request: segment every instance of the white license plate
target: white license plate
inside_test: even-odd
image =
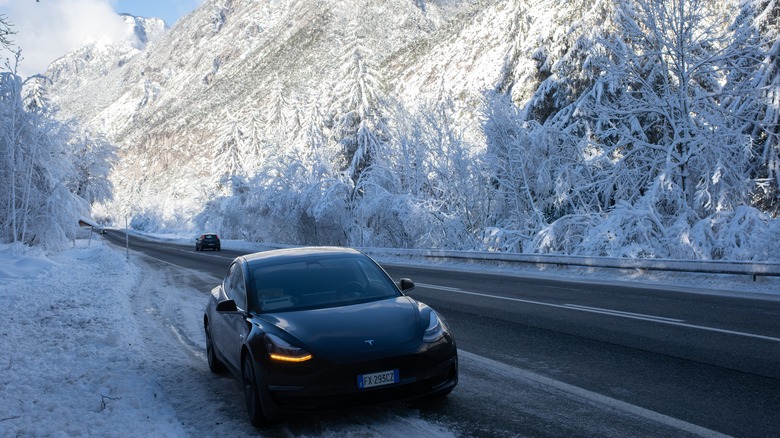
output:
[[[376,373],[358,375],[357,382],[358,380],[358,388],[363,389],[373,387],[393,384],[399,382],[399,372],[397,368],[393,370],[384,371]]]

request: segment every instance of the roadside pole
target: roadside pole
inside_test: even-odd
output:
[[[129,241],[128,224],[128,220],[126,216],[125,236],[126,238],[126,260],[129,261]]]

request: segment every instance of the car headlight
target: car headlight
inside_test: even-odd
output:
[[[423,334],[423,341],[431,343],[437,341],[443,337],[445,332],[445,328],[442,322],[438,316],[435,311],[431,310],[429,315],[429,324]]]
[[[302,348],[294,346],[275,335],[271,334],[265,334],[264,339],[266,348],[271,359],[286,362],[304,362],[311,359],[312,355]]]

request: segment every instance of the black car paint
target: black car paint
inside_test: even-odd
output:
[[[428,324],[431,309],[398,291],[398,296],[380,300],[329,308],[261,313],[257,301],[248,293],[246,309],[238,308],[234,301],[227,299],[224,282],[212,291],[212,297],[204,315],[204,326],[211,333],[217,357],[240,381],[244,358],[249,357],[254,367],[264,414],[269,419],[296,412],[324,410],[448,393],[457,383],[457,349],[444,321],[444,335],[434,343],[423,342],[422,335]],[[289,343],[303,347],[313,355],[313,359],[300,363],[279,363],[270,359],[265,346],[264,337],[266,333],[275,335]],[[333,249],[323,250],[318,248],[255,254],[238,258],[234,261],[247,273],[251,263],[262,263],[273,255],[275,261],[283,261],[288,257],[302,257],[313,251],[325,251],[324,257],[331,252],[336,255],[351,254],[367,257],[353,250]],[[392,385],[365,389],[357,389],[357,375],[383,371],[402,368],[401,382]],[[413,287],[411,280],[404,279],[401,283],[406,287]],[[249,291],[253,286],[247,281],[245,286]],[[371,330],[371,336],[364,335],[365,330]],[[338,331],[330,333],[334,327],[339,327]]]
[[[317,344],[324,344],[326,348],[309,352],[318,356],[329,356],[335,360],[348,358],[338,355],[364,354],[369,355],[378,354],[386,348],[393,348],[413,341],[422,332],[419,328],[422,322],[419,313],[414,310],[416,306],[411,298],[404,296],[398,298],[328,309],[324,311],[298,311],[257,315],[258,317],[278,328],[285,327],[287,332],[293,332],[302,339],[315,340]],[[360,331],[368,327],[373,332],[370,340]],[[332,331],[332,327],[339,327],[340,331]]]
[[[196,241],[195,246],[196,251],[201,251],[207,248],[217,251],[221,251],[221,242],[217,234],[209,233],[196,237]]]

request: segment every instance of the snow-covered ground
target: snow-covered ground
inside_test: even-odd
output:
[[[161,352],[146,338],[138,316],[139,309],[137,298],[141,278],[139,268],[107,246],[93,241],[89,247],[81,247],[50,257],[34,251],[21,252],[19,248],[5,246],[0,253],[0,312],[3,322],[0,328],[0,350],[4,352],[0,365],[0,436],[83,436],[88,435],[121,436],[126,434],[172,436],[182,434],[183,427],[147,365]]]
[[[205,361],[201,320],[207,292],[193,285],[195,281],[214,283],[218,280],[192,270],[163,268],[156,270],[97,239],[76,241],[72,249],[52,256],[27,248],[0,244],[0,357],[0,436],[249,436],[258,434],[245,417],[241,393],[233,378],[212,376]],[[444,426],[422,420],[416,411],[399,409],[355,414],[352,420],[325,418],[313,425],[286,423],[263,433],[276,436],[453,436]],[[626,273],[587,270],[539,272],[537,268],[523,268],[522,274],[586,278],[618,281],[671,283],[695,292],[702,286],[703,278],[682,275]],[[780,297],[780,280],[763,278],[756,282],[746,276],[724,276],[711,281],[724,293],[758,292]],[[259,250],[259,246],[240,242],[223,242],[223,249]],[[156,236],[189,244],[189,236]],[[396,263],[405,261],[385,259]]]

